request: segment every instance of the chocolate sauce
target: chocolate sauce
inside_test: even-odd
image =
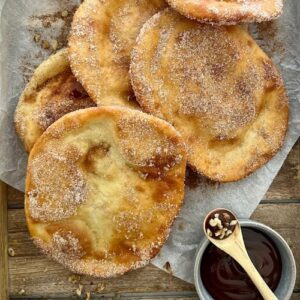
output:
[[[215,300],[264,300],[244,270],[235,260],[212,244],[206,249],[203,257],[200,271],[202,280],[204,285],[207,290]],[[281,276],[282,268],[282,263],[280,255],[273,241],[269,239],[266,235],[259,231],[251,228],[243,228],[242,231],[246,248],[253,263],[270,288],[274,291],[278,285]]]
[[[231,211],[224,209],[216,209],[206,218],[205,229],[208,236],[214,239],[218,239],[220,240],[225,239],[232,235],[238,223],[235,216],[234,215]]]

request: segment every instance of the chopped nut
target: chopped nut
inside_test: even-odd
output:
[[[217,212],[214,216],[216,216],[214,217],[218,219],[219,218],[219,214]]]
[[[220,223],[219,221],[217,225],[219,229],[223,229],[223,224],[222,226],[221,220]]]
[[[172,269],[170,263],[167,261],[163,267],[166,271],[167,273],[172,274]]]
[[[229,229],[226,233],[226,236],[228,236],[232,234],[233,232],[230,230]]]
[[[100,293],[105,289],[105,285],[102,283],[98,283],[96,288],[95,291],[96,293]]]
[[[83,285],[79,284],[78,288],[76,290],[76,294],[77,296],[81,296],[83,288]]]
[[[223,231],[224,230],[219,230],[215,232],[215,236],[217,237],[222,235]]]
[[[90,300],[90,296],[91,296],[90,292],[86,292],[86,300]]]
[[[48,41],[47,40],[43,40],[42,43],[42,48],[45,49],[49,49],[50,46]]]
[[[223,239],[225,236],[225,232],[223,231],[220,237],[220,239]]]
[[[51,47],[53,50],[57,50],[58,46],[58,41],[57,40],[53,40],[51,43]]]
[[[210,218],[209,225],[213,227],[217,226],[218,223],[217,223],[216,219],[211,219]]]
[[[24,295],[25,294],[25,290],[23,289],[22,289],[18,291],[18,295]]]
[[[237,220],[233,220],[230,222],[230,226],[234,226],[239,222]]]
[[[42,23],[43,27],[47,28],[51,27],[51,22],[50,21],[45,19],[45,20],[42,21]]]
[[[33,40],[37,43],[40,41],[41,37],[41,35],[39,34],[35,34],[33,38]]]
[[[66,10],[62,12],[61,15],[63,17],[67,17],[69,14],[70,13]]]
[[[9,247],[11,248],[8,248],[8,252],[9,256],[14,257],[15,256],[15,252],[13,248]]]
[[[214,236],[213,235],[212,232],[208,227],[207,231],[207,235],[210,237]]]
[[[80,275],[72,274],[73,275],[69,276],[68,281],[71,283],[75,284],[79,283],[79,282],[81,278],[81,277]]]

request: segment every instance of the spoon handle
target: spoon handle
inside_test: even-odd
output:
[[[253,264],[245,248],[243,242],[242,244],[237,241],[236,241],[234,249],[230,255],[241,265],[257,288],[265,300],[278,300],[278,299],[266,283],[257,270]]]

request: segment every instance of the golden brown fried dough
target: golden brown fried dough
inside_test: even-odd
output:
[[[283,5],[283,0],[210,0],[167,0],[172,7],[179,12],[189,18],[196,19],[201,22],[223,25],[231,25],[243,22],[257,22],[268,21],[278,17],[282,13]]]
[[[179,133],[168,123],[155,117],[127,108],[106,106],[99,108],[93,108],[77,111],[64,116],[48,128],[35,145],[30,154],[27,175],[25,201],[25,209],[29,230],[36,244],[50,257],[67,267],[73,272],[100,277],[112,277],[143,266],[156,255],[169,234],[170,228],[181,207],[183,199],[186,158],[185,146]]]
[[[142,25],[153,15],[160,10],[166,7],[165,0],[85,0],[81,5],[75,14],[69,39],[71,67],[74,73],[95,102],[99,105],[120,105],[132,108],[138,108],[130,83],[129,74],[130,54],[134,45],[137,36]]]
[[[23,143],[26,150],[30,152],[35,142],[48,127],[55,121],[67,113],[80,109],[91,107],[96,105],[89,97],[81,85],[72,74],[67,57],[67,50],[65,49],[51,56],[36,69],[31,79],[21,96],[15,114],[15,120],[16,130]]]
[[[133,87],[138,100],[144,111],[167,120],[179,130],[189,147],[189,164],[200,173],[213,180],[221,182],[237,181],[245,177],[270,160],[282,145],[288,125],[288,103],[283,82],[274,65],[246,31],[237,26],[224,27],[201,24],[185,18],[171,9],[167,9],[153,17],[143,26],[132,55],[131,74]]]

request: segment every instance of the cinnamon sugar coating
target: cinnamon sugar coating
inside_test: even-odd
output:
[[[278,17],[281,15],[283,8],[283,0],[188,0],[190,1],[182,0],[167,0],[171,7],[172,7],[179,12],[189,18],[194,19],[203,23],[207,23],[221,25],[232,25],[244,22],[258,22],[269,21]]]
[[[165,0],[86,0],[81,5],[75,14],[73,21],[69,38],[69,55],[73,72],[77,78],[88,92],[93,100],[99,105],[120,105],[132,108],[139,108],[131,87],[128,73],[130,61],[130,54],[140,29],[144,23],[154,14],[167,6]]]
[[[76,110],[95,106],[94,102],[91,100],[81,85],[76,79],[72,73],[69,64],[67,56],[67,50],[64,49],[51,56],[36,69],[31,79],[25,88],[20,98],[15,114],[15,124],[17,133],[21,139],[27,152],[30,152],[35,142],[50,125],[64,115],[68,113]]]
[[[36,245],[47,255],[77,273],[100,277],[113,277],[145,265],[157,254],[168,236],[172,224],[182,204],[184,193],[184,182],[186,163],[186,153],[185,146],[179,133],[167,122],[135,110],[114,106],[107,106],[100,108],[91,108],[74,112],[66,115],[50,126],[37,142],[30,153],[26,183],[25,210],[29,230]]]
[[[131,69],[132,84],[138,101],[143,110],[168,121],[180,131],[189,148],[188,160],[193,169],[215,181],[224,182],[236,181],[245,177],[270,160],[281,147],[286,133],[288,122],[288,103],[282,79],[271,60],[259,47],[247,32],[238,26],[213,26],[199,23],[185,18],[171,9],[167,9],[152,17],[143,27],[132,54]]]

